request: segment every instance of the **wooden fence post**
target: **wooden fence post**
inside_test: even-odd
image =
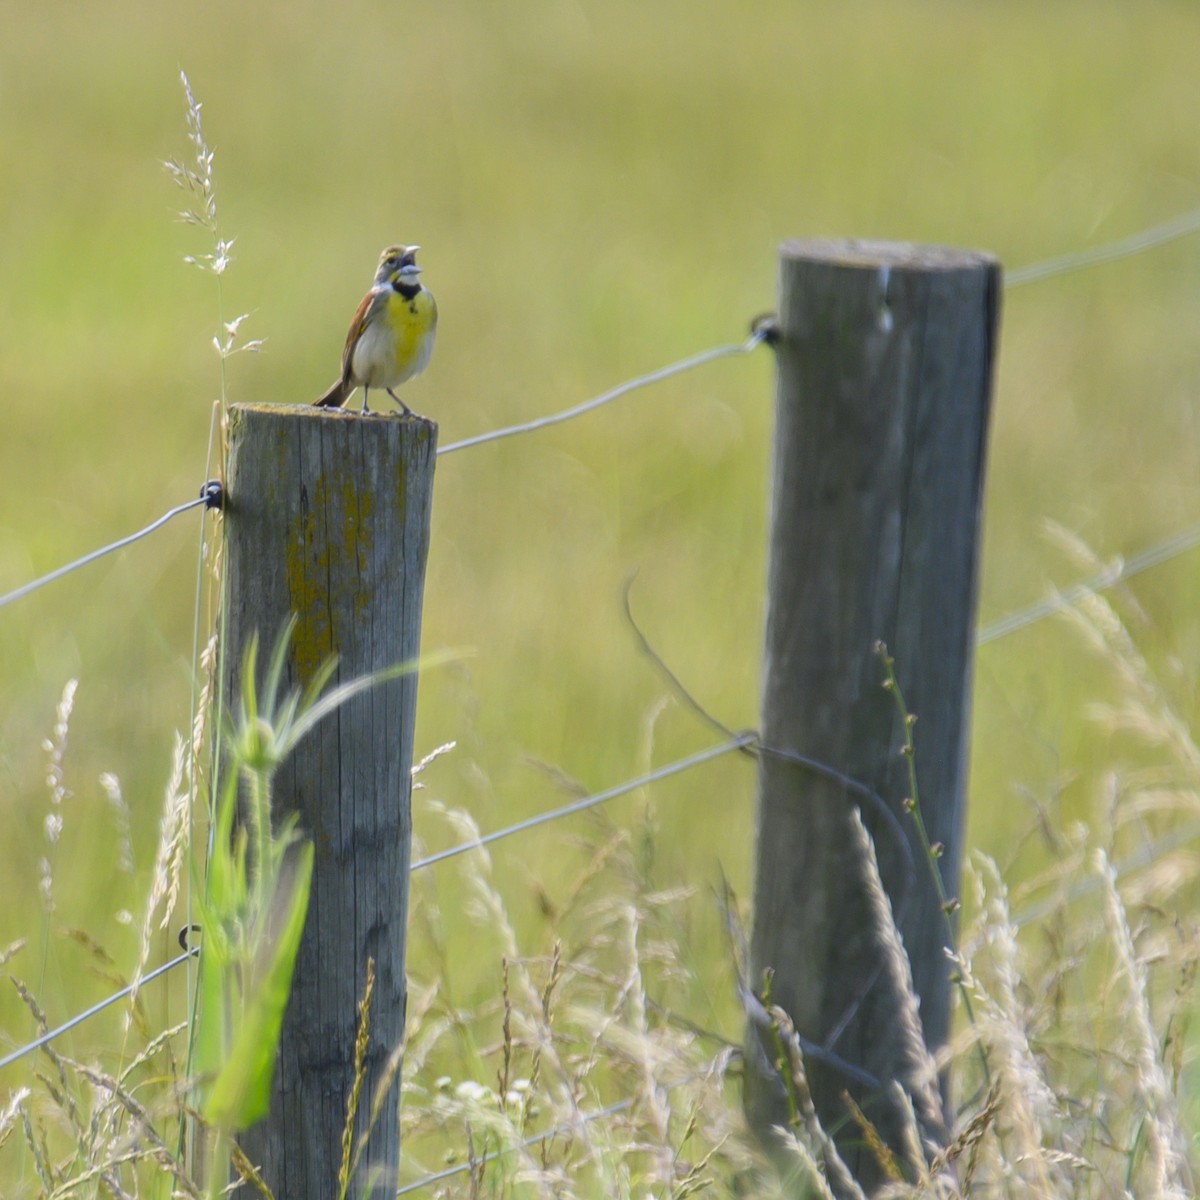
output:
[[[334,685],[417,657],[438,427],[431,422],[294,406],[242,405],[231,410],[226,505],[225,697],[237,699],[243,647],[257,630],[261,663],[290,614],[298,618],[284,679],[287,688],[301,687],[331,654],[339,656]],[[411,673],[361,693],[327,718],[297,747],[275,778],[274,811],[300,813],[301,828],[315,841],[315,863],[310,905],[284,1025],[269,1117],[240,1138],[243,1149],[280,1198],[335,1195],[353,1054],[357,1011],[368,955],[376,961],[367,1072],[359,1109],[359,1129],[403,1031],[406,1005],[405,938],[411,828],[409,803],[417,678]],[[394,1078],[350,1193],[382,1196],[395,1190],[399,1155],[399,1076]]]
[[[863,865],[848,824],[857,807],[873,840],[894,910],[905,896],[902,925],[928,1046],[944,1043],[951,1018],[947,928],[928,862],[903,803],[909,793],[902,724],[886,691],[876,642],[887,643],[909,711],[917,715],[915,760],[921,809],[931,840],[946,847],[938,865],[948,895],[957,896],[961,855],[981,493],[999,301],[1000,266],[985,254],[884,243],[801,241],[781,249],[779,331],[761,731],[764,746],[818,758],[868,787],[898,820],[841,783],[768,752],[760,759],[751,971],[756,989],[769,970],[771,1000],[789,1013],[800,1036],[885,1083],[904,1076],[898,1004],[863,897]],[[898,1117],[882,1088],[854,1081],[828,1054],[805,1056],[816,1113],[867,1190],[882,1179],[841,1094],[847,1089],[892,1146],[897,1147]],[[750,1022],[745,1101],[750,1124],[765,1137],[788,1117],[787,1094],[765,1064],[777,1058],[770,1037]],[[897,832],[909,840],[913,868],[907,868]]]

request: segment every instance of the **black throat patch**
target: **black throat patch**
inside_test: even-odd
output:
[[[407,282],[397,279],[392,284],[393,290],[403,297],[407,300],[411,300],[420,292],[422,285],[418,282]]]

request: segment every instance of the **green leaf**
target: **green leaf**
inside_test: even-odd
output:
[[[291,988],[291,983],[309,901],[313,863],[313,844],[304,842],[285,863],[272,902],[272,930],[268,931],[258,948],[248,987],[242,997],[228,1056],[214,1079],[202,1111],[206,1122],[231,1133],[245,1129],[267,1115],[282,1023]],[[219,986],[203,991],[203,950],[201,977],[203,999],[209,1000],[210,993],[220,994]]]

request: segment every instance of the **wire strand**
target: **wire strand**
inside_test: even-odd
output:
[[[665,765],[655,770],[602,792],[591,794],[573,802],[487,834],[477,839],[451,847],[427,856],[413,863],[410,870],[415,871],[456,856],[494,843],[514,835],[600,805],[625,794],[731,752],[745,748],[757,741],[757,734],[746,733],[734,736],[722,743]]]
[[[1091,596],[1107,590],[1151,568],[1176,558],[1200,545],[1200,524],[1172,536],[1133,555],[1123,561],[1118,560],[1108,569],[1089,580],[1081,581],[1045,600],[1016,611],[983,627],[977,632],[976,644],[981,646],[997,640],[1074,606]]]
[[[153,533],[175,517],[194,508],[202,506],[213,507],[212,497],[207,493],[207,484],[204,492],[197,498],[173,508],[144,528],[134,533],[91,552],[0,597],[0,609],[61,578],[107,555],[131,544]]]
[[[543,1141],[571,1131],[576,1128],[615,1115],[632,1107],[633,1099],[627,1098],[595,1111],[584,1114],[575,1121],[561,1124],[541,1133],[528,1136],[517,1146],[510,1146],[484,1155],[480,1158],[465,1162],[399,1187],[393,1195],[397,1197],[423,1188],[469,1170],[478,1165],[485,1165],[519,1149],[526,1149]]]
[[[1005,273],[1005,287],[1012,288],[1138,254],[1200,231],[1200,208],[1196,208],[1169,220],[1108,244],[1062,255]]]
[[[565,410],[518,424],[479,434],[438,448],[438,456],[559,424],[599,408],[635,390],[658,382],[723,357],[737,356],[749,353],[768,338],[769,334],[766,329],[756,329],[745,342],[713,348],[641,376],[629,380],[599,395]]]
[[[198,953],[198,948],[187,951],[141,976],[136,982],[128,985],[76,1015],[57,1027],[44,1033],[34,1040],[0,1059],[0,1070],[38,1049],[130,994],[135,987],[140,988],[176,967]]]

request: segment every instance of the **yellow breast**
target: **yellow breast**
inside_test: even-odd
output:
[[[410,299],[389,288],[372,306],[351,356],[351,370],[354,381],[369,388],[393,388],[420,373],[427,366],[433,350],[437,321],[437,308],[432,294],[424,287]]]

